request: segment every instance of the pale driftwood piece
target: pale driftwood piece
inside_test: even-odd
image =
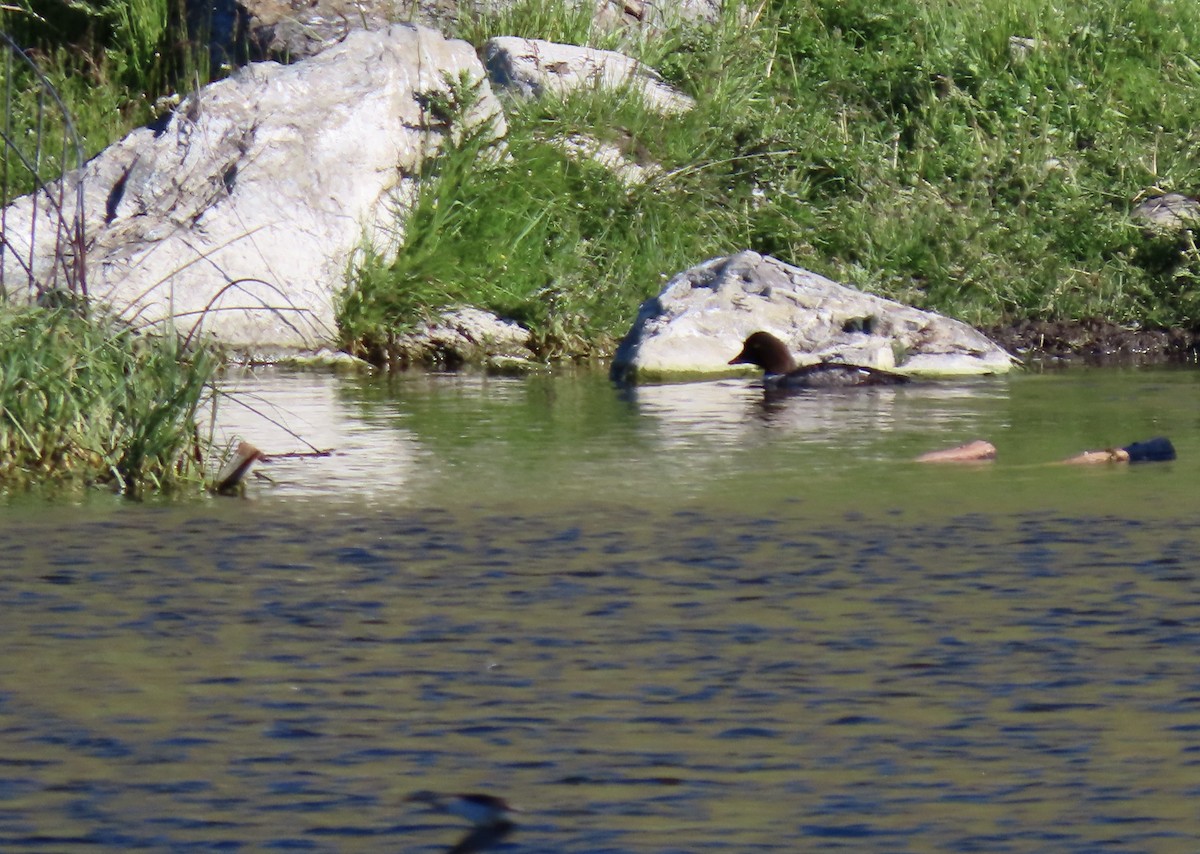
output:
[[[989,442],[982,440],[975,440],[954,448],[928,452],[916,458],[916,462],[953,463],[989,461],[996,458],[996,448]]]

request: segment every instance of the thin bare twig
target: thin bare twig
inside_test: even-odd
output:
[[[248,403],[245,398],[250,397],[261,400],[261,396],[240,392],[235,394],[217,389],[215,393],[226,399],[243,407],[262,419],[284,431],[291,437],[309,448],[314,455],[324,455],[329,453],[318,448],[280,421]],[[279,454],[272,454],[271,457],[284,456]]]

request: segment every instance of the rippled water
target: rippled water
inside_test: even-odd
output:
[[[517,831],[498,852],[888,851],[1188,851],[1200,849],[1200,532],[1195,501],[1200,455],[1200,375],[1189,371],[1085,371],[796,398],[766,405],[752,386],[737,380],[617,392],[595,374],[509,379],[411,374],[389,380],[274,374],[241,379],[242,389],[330,457],[275,461],[247,498],[164,506],[98,501],[74,508],[10,505],[0,527],[0,851],[445,851],[464,831],[458,820],[423,813],[402,799],[416,789],[493,792],[523,807]],[[1077,450],[1169,434],[1181,453],[1176,463],[1076,469],[1045,464]],[[994,465],[918,467],[912,455],[979,436],[1000,448]],[[226,424],[272,453],[305,446],[241,407],[226,407]]]

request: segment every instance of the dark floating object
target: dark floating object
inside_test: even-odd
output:
[[[517,825],[511,820],[511,814],[519,811],[501,798],[489,795],[476,793],[458,794],[441,794],[429,791],[420,791],[408,796],[405,800],[409,802],[424,803],[434,810],[464,818],[473,823],[475,827],[446,853],[449,854],[470,854],[484,851],[494,846],[511,834]]]
[[[1085,451],[1062,462],[1077,464],[1103,463],[1108,462],[1121,463],[1168,462],[1176,459],[1176,451],[1170,440],[1165,437],[1157,437],[1132,444],[1121,448],[1111,448],[1100,451]]]
[[[1151,462],[1172,461],[1176,459],[1176,451],[1171,441],[1166,437],[1156,437],[1149,440],[1133,443],[1121,449],[1127,454],[1129,462]]]
[[[729,364],[752,364],[764,369],[764,386],[770,390],[837,388],[902,384],[910,381],[907,376],[873,368],[837,362],[825,362],[799,367],[784,343],[770,333],[759,331],[746,338],[741,352],[731,360]]]

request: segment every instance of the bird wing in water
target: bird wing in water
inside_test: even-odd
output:
[[[481,852],[497,844],[509,835],[515,828],[515,823],[508,821],[503,820],[476,827],[447,852],[447,854],[471,854],[475,852]]]

